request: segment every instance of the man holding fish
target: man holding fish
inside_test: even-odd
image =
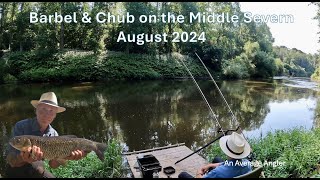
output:
[[[40,100],[32,100],[31,103],[35,108],[36,117],[28,119],[22,120],[16,123],[13,130],[13,137],[17,137],[27,135],[31,135],[41,137],[52,137],[59,136],[56,130],[50,125],[54,120],[57,113],[60,113],[66,110],[64,107],[60,107],[57,102],[57,98],[54,92],[48,92],[41,95]],[[44,153],[41,148],[34,143],[28,146],[24,143],[24,148],[20,149],[13,145],[22,141],[18,139],[13,143],[13,141],[9,142],[7,154],[7,177],[48,177],[46,178],[54,177],[51,173],[45,170],[43,159],[44,161]],[[86,156],[87,152],[83,150],[77,149],[71,152],[68,157],[66,157],[62,160],[79,160]],[[50,168],[56,168],[65,163],[60,159],[50,159],[49,164]]]

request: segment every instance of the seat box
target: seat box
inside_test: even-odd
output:
[[[153,155],[149,154],[148,155],[144,155],[143,157],[137,159],[139,165],[140,171],[141,171],[144,178],[153,178],[153,173],[157,173],[161,171],[162,170],[162,166],[161,166],[159,161]]]

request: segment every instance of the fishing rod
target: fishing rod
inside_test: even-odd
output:
[[[228,103],[224,97],[221,91],[216,82],[207,68],[201,59],[198,55],[199,54],[195,53],[198,58],[206,70],[209,75],[211,79],[214,83],[214,84],[218,90],[218,91],[220,95],[224,101],[228,108],[230,113],[231,113],[233,120],[235,121],[237,120]]]
[[[187,158],[196,153],[205,148],[217,140],[224,136],[230,131],[234,131],[238,130],[238,128],[235,130],[223,130],[223,129],[218,120],[216,116],[208,102],[206,98],[198,84],[190,71],[181,58],[181,61],[184,66],[187,70],[192,79],[199,91],[202,96],[202,97],[209,109],[219,126],[219,128],[218,132],[222,132],[223,134],[217,138],[207,144],[201,148],[192,153],[185,157],[179,160],[174,164],[176,164]]]
[[[240,124],[236,117],[232,111],[229,105],[223,95],[221,91],[211,74],[201,59],[195,51],[195,53],[196,55],[206,70],[209,75],[211,79],[214,83],[219,92],[219,93],[223,99],[228,108],[230,113],[231,113],[233,121],[236,123],[238,123],[238,127],[237,129],[239,128],[241,133],[246,140],[248,141],[248,140],[244,134],[242,128],[241,130]],[[255,157],[254,151],[253,153],[251,148],[251,153],[249,154],[248,159],[249,159],[253,160]]]
[[[205,148],[214,142],[227,134],[231,131],[237,131],[240,129],[241,132],[245,139],[246,139],[244,135],[240,126],[236,127],[238,128],[233,130],[228,130],[224,131],[221,127],[221,126],[218,120],[216,119],[220,128],[218,131],[218,134],[220,131],[224,133],[223,134],[207,144],[201,148],[192,153],[185,157],[179,160],[174,164],[176,164]],[[226,100],[223,95],[220,89],[216,83],[214,79],[209,71],[197,53],[195,53],[196,55],[199,59],[209,75],[218,90],[220,95],[223,99],[228,108],[230,113],[231,113],[233,121],[236,122],[238,122],[236,117],[235,116]],[[182,63],[185,67],[192,78],[194,82],[198,88],[201,94],[207,105],[213,114],[215,115],[212,110],[208,102],[202,92],[199,86],[195,80],[193,76],[190,71],[184,63],[182,59],[181,61]]]
[[[189,157],[205,148],[219,139],[224,136],[226,135],[224,134],[228,134],[228,132],[234,131],[238,131],[239,127],[236,128],[238,129],[232,129],[224,131],[220,130],[218,132],[222,131],[223,132],[225,133],[221,135],[215,139],[208,143],[204,146],[192,153],[181,159],[174,163],[176,164],[180,162]]]
[[[198,84],[190,71],[183,61],[182,59],[181,61],[183,65],[184,65],[187,70],[189,74],[192,78],[193,81],[196,85],[199,91],[202,96],[203,100],[207,103],[206,104],[208,107],[213,116],[217,122],[219,126],[219,127],[225,136],[225,132],[222,128],[222,127],[219,122],[216,116],[208,102],[206,98]]]
[[[245,139],[247,140],[247,139],[244,134],[242,130],[236,117],[232,111],[228,103],[222,93],[216,82],[207,68],[201,59],[198,55],[199,54],[195,53],[198,58],[206,70],[209,75],[211,79],[214,83],[216,87],[217,88],[220,95],[224,101],[229,110],[230,114],[231,113],[233,121],[236,123],[238,123],[238,128],[240,128],[240,130]]]

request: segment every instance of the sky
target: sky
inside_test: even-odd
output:
[[[295,22],[289,23],[282,22],[274,23],[269,22],[267,23],[273,36],[275,40],[273,45],[278,46],[282,45],[287,47],[291,49],[294,48],[298,49],[306,53],[310,53],[312,54],[317,53],[318,49],[320,52],[319,34],[316,33],[320,31],[320,27],[318,27],[318,21],[311,19],[316,16],[317,7],[314,5],[309,5],[309,2],[240,2],[241,10],[243,12],[251,12],[253,16],[254,14],[261,15],[292,15]]]

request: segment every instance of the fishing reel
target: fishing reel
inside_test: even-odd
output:
[[[250,152],[250,153],[247,157],[247,159],[251,162],[253,162],[256,158],[256,154],[255,156],[254,152]]]

